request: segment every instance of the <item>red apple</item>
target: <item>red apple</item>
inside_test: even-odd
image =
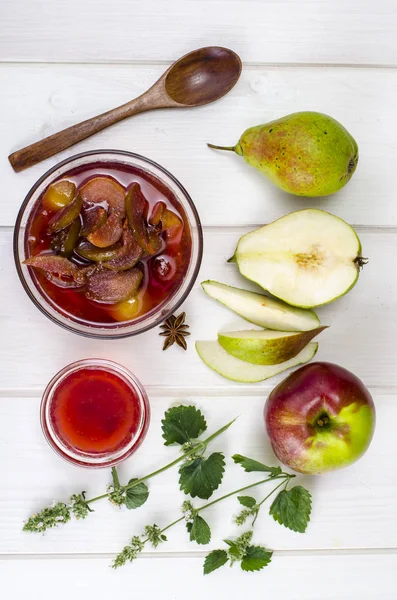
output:
[[[316,362],[304,366],[293,372],[271,392],[265,405],[265,419],[267,431],[274,451],[280,461],[295,471],[310,474],[317,474],[350,465],[363,455],[370,443],[373,435],[375,423],[375,407],[371,396],[362,382],[352,373],[338,365],[322,362]]]

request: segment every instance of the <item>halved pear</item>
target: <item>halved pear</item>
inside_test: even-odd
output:
[[[329,303],[347,293],[357,282],[360,268],[365,262],[361,255],[361,243],[354,229],[341,219],[324,211],[317,209],[307,209],[291,213],[273,222],[241,237],[238,243],[235,254],[231,260],[236,262],[242,275],[255,282],[275,296],[294,306],[305,308],[310,308]]]
[[[201,283],[204,290],[209,296],[215,299],[247,320],[253,323],[270,329],[284,331],[308,331],[317,327],[320,323],[317,316],[313,311],[292,307],[279,300],[272,299],[264,295],[230,286],[212,280],[208,280]]]
[[[227,379],[243,383],[250,383],[262,381],[288,369],[307,362],[311,360],[317,352],[318,344],[314,342],[310,342],[297,356],[285,362],[275,365],[255,365],[241,360],[231,355],[216,341],[196,341],[196,350],[203,361],[212,369]]]
[[[221,346],[230,354],[241,360],[251,363],[261,365],[276,365],[294,358],[316,336],[323,331],[327,327],[320,327],[313,330],[304,332],[285,332],[266,330],[259,331],[253,330],[248,330],[229,332],[222,332],[218,334],[218,340]]]

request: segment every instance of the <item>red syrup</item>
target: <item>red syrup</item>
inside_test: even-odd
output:
[[[31,269],[34,282],[42,295],[50,302],[57,311],[74,320],[93,326],[135,321],[161,307],[162,304],[175,294],[181,285],[188,269],[192,251],[191,231],[185,211],[169,188],[159,180],[143,170],[135,167],[106,162],[76,168],[63,174],[60,179],[70,181],[76,185],[77,192],[90,180],[99,176],[109,177],[117,182],[127,191],[134,182],[138,182],[149,205],[149,214],[158,202],[164,202],[167,208],[177,215],[182,223],[182,230],[174,237],[163,236],[161,250],[154,256],[144,256],[138,266],[143,273],[142,283],[134,300],[111,305],[86,298],[84,288],[62,288],[55,284],[37,269]],[[26,255],[30,257],[51,251],[51,244],[53,237],[49,232],[49,224],[55,213],[43,207],[44,190],[33,211],[26,229]],[[85,265],[84,260],[74,253],[69,259],[77,265]]]
[[[135,451],[145,437],[149,421],[149,403],[145,392],[141,385],[129,371],[111,361],[97,360],[86,360],[65,367],[50,383],[43,396],[41,413],[43,430],[51,446],[65,458],[72,462],[86,466],[107,466],[118,463]]]
[[[64,444],[79,451],[91,453],[102,453],[117,450],[128,442],[135,434],[139,425],[141,413],[138,398],[134,390],[116,375],[101,369],[82,369],[69,375],[57,386],[52,401],[50,414],[56,432]]]

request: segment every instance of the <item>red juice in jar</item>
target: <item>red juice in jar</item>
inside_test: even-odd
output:
[[[149,421],[149,404],[145,391],[139,382],[130,372],[119,365],[110,361],[89,359],[69,365],[56,375],[47,387],[42,399],[41,414],[43,430],[48,441],[55,451],[71,462],[85,466],[108,466],[118,463],[136,450],[144,439]]]

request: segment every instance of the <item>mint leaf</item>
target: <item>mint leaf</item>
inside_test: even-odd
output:
[[[271,477],[274,477],[282,473],[281,467],[270,467],[263,464],[253,459],[248,458],[243,456],[239,454],[236,454],[232,456],[232,458],[236,464],[240,464],[246,472],[266,472],[270,473]]]
[[[311,506],[311,495],[303,486],[296,486],[288,490],[283,490],[277,495],[270,508],[270,514],[277,522],[294,531],[304,533],[310,520]]]
[[[180,476],[179,480],[180,488],[185,494],[189,494],[193,497],[197,496],[202,499],[208,499],[219,486],[223,477],[225,461],[222,453],[217,452],[210,455],[207,459],[200,457],[184,464],[180,467],[179,472]]]
[[[257,546],[249,546],[247,549],[245,554],[241,561],[241,569],[245,571],[259,571],[270,563],[273,554],[271,551],[267,551],[265,548]]]
[[[238,496],[237,498],[240,503],[241,504],[246,507],[249,508],[253,508],[251,507],[255,506],[256,502],[255,498],[248,496]]]
[[[145,483],[141,482],[136,486],[126,490],[125,504],[128,509],[135,509],[143,505],[147,500],[149,495],[149,491]],[[127,483],[132,483],[138,479],[134,478]]]
[[[237,561],[241,560],[241,550],[238,545],[238,544],[232,541],[228,540],[224,540],[225,543],[229,545],[229,547],[228,554],[230,559]]]
[[[207,429],[207,425],[205,419],[200,410],[192,406],[176,406],[166,411],[162,424],[163,437],[165,441],[164,445],[178,444],[183,445],[191,440],[196,439]]]
[[[227,563],[228,559],[227,552],[224,550],[214,550],[207,555],[205,559],[204,564],[203,571],[204,569],[204,574],[208,574],[221,567]]]
[[[211,538],[211,531],[209,526],[207,522],[200,516],[196,515],[192,522],[187,523],[187,528],[190,534],[190,541],[195,541],[199,544],[205,545],[209,543]]]

